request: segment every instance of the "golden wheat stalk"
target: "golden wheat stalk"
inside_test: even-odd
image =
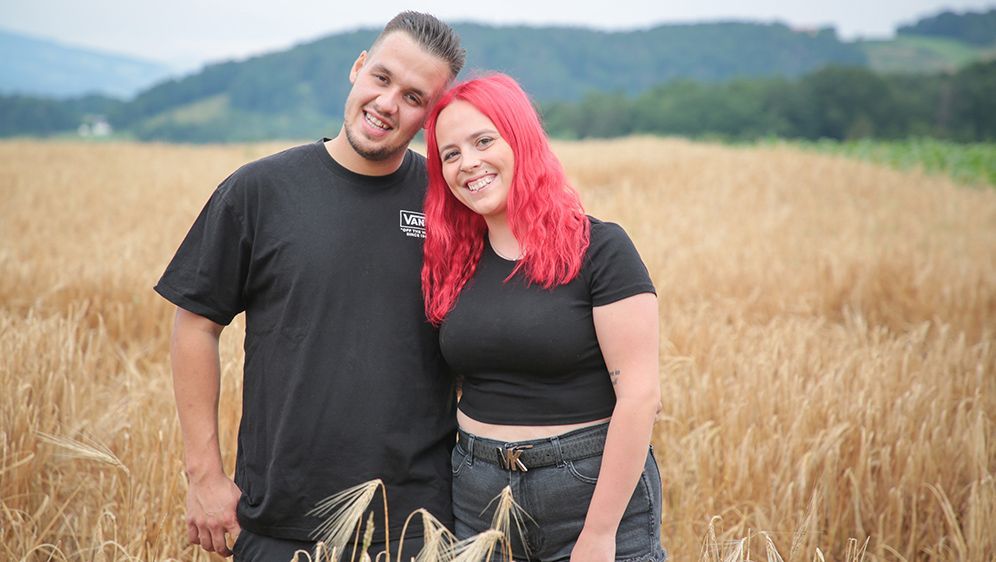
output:
[[[36,433],[41,441],[59,447],[59,456],[71,459],[77,459],[94,461],[116,467],[128,474],[129,470],[119,458],[113,454],[110,449],[91,438],[84,435],[85,442],[62,436],[58,436],[39,431]]]
[[[329,549],[323,541],[318,541],[315,545],[313,553],[302,550],[295,551],[294,556],[291,562],[301,562],[298,555],[304,555],[309,562],[331,562],[337,558],[337,550],[334,548]]]
[[[743,560],[748,560],[749,558],[745,553],[745,545],[749,543],[748,538],[743,538],[738,540],[732,541],[733,547],[723,560],[723,562],[740,562]]]
[[[411,521],[417,517],[421,518],[423,529],[423,547],[413,558],[415,562],[446,562],[447,553],[452,551],[456,538],[443,524],[424,508],[419,508],[410,514],[405,521],[398,544],[397,562],[402,562],[402,548],[408,527]]]
[[[365,513],[376,492],[379,488],[385,497],[385,540],[389,541],[388,533],[386,495],[385,487],[381,479],[374,479],[336,493],[319,502],[307,515],[325,519],[310,535],[331,550],[332,561],[337,561],[355,533],[358,539],[363,514]],[[356,556],[358,544],[354,544],[352,559]],[[373,525],[371,520],[368,526],[368,533],[372,533]],[[385,542],[386,546],[389,553],[389,542]]]
[[[702,539],[699,558],[700,562],[721,562],[721,557],[720,549],[716,534],[716,524],[723,519],[718,516],[714,516],[710,518],[705,535]]]
[[[809,529],[794,560],[844,562],[849,537],[856,536],[853,558],[870,535],[865,561],[996,560],[996,249],[996,189],[966,189],[937,178],[779,147],[731,147],[669,139],[638,138],[555,144],[591,215],[620,224],[630,233],[661,293],[661,387],[667,399],[654,434],[664,480],[665,541],[674,560],[697,560],[711,515],[720,515],[711,562],[721,562],[746,537],[742,559],[764,561],[764,539],[751,529],[767,529],[790,561],[791,529]],[[0,501],[0,560],[48,559],[61,562],[209,559],[186,544],[181,433],[172,401],[168,361],[169,327],[175,308],[149,290],[219,179],[249,160],[284,149],[288,144],[210,146],[0,141]],[[245,316],[240,314],[222,336],[219,434],[225,466],[234,465],[241,407]],[[38,430],[82,441],[80,428],[104,442],[130,471],[127,484],[102,461],[42,462],[61,450],[35,436]],[[802,525],[813,492],[821,495],[817,515],[808,526]],[[104,546],[111,535],[121,547]]]
[[[373,539],[373,535],[375,526],[373,513],[371,512],[368,516],[366,523],[360,550],[360,562],[371,562],[369,554],[369,549]]]
[[[845,562],[862,562],[865,558],[867,547],[871,538],[869,536],[859,548],[857,539],[849,538],[847,542],[847,548],[845,554]]]
[[[815,490],[811,496],[809,507],[805,516],[793,536],[789,557],[789,562],[795,562],[797,555],[801,553],[802,547],[811,525],[814,519],[819,503],[819,492]]]
[[[767,562],[785,562],[777,550],[774,543],[767,532],[763,532],[759,533],[765,538],[765,549]]]
[[[502,543],[503,552],[507,560],[512,560],[512,536],[513,524],[527,559],[529,558],[529,550],[525,535],[525,519],[530,519],[535,525],[535,520],[514,500],[510,486],[506,486],[488,505],[485,510],[497,501],[497,506],[492,521],[491,528],[501,531],[505,539]]]
[[[497,544],[508,540],[506,535],[497,529],[489,529],[478,534],[453,544],[451,548],[446,551],[444,558],[450,562],[480,562],[490,560]]]
[[[708,523],[706,532],[702,539],[699,557],[699,562],[746,562],[751,561],[750,552],[751,536],[751,529],[747,529],[747,536],[737,539],[719,540],[716,528],[723,519],[719,516],[713,516]]]

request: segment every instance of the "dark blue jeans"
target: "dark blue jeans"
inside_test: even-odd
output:
[[[536,562],[567,561],[582,529],[598,476],[607,423],[566,433],[553,438],[514,443],[506,443],[482,438],[461,432],[462,441],[456,445],[452,453],[453,501],[456,535],[460,540],[489,529],[497,504],[494,500],[505,486],[511,486],[513,498],[528,513],[522,538],[512,529],[512,546],[515,559]],[[616,560],[632,562],[662,562],[667,556],[660,541],[661,509],[661,477],[651,449],[647,455],[643,472],[624,513],[616,535]],[[519,459],[528,458],[524,465],[527,471],[506,469],[496,449],[508,450],[524,446],[529,450]],[[544,466],[529,466],[531,461]]]

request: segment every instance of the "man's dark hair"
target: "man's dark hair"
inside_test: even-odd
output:
[[[460,39],[453,29],[432,15],[413,11],[405,11],[400,13],[387,23],[384,29],[377,37],[370,49],[374,50],[384,37],[393,32],[400,31],[405,33],[427,52],[447,62],[454,79],[459,74],[465,62],[466,52],[460,45]]]

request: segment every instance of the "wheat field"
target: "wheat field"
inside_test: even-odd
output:
[[[955,185],[946,179],[777,146],[737,148],[662,139],[638,138],[613,141],[560,143],[555,146],[592,215],[622,224],[636,242],[658,288],[662,329],[661,384],[664,406],[653,437],[664,482],[663,540],[674,560],[903,560],[993,561],[996,556],[996,190]],[[214,186],[238,165],[287,145],[188,146],[7,141],[0,148],[0,560],[208,560],[209,556],[186,543],[183,519],[185,483],[167,359],[172,308],[150,289]],[[241,319],[222,337],[221,437],[226,465],[231,471],[240,406]]]

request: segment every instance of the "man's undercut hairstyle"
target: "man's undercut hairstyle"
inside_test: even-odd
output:
[[[412,11],[405,11],[400,13],[387,23],[385,27],[375,40],[370,49],[372,52],[386,35],[396,31],[401,31],[405,33],[427,52],[447,62],[451,72],[451,79],[456,78],[465,63],[466,53],[460,44],[460,38],[451,27],[429,14]]]

